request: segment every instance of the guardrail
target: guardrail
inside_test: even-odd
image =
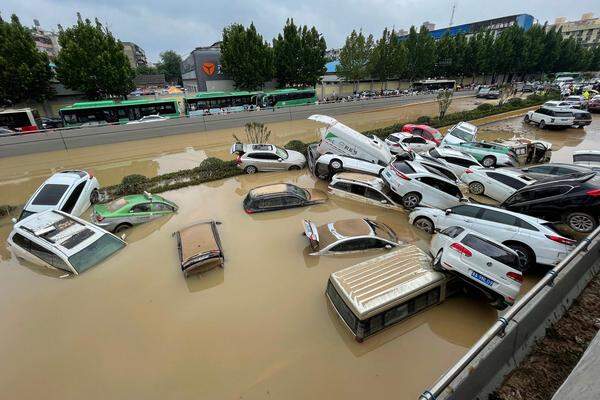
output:
[[[502,337],[508,325],[520,311],[539,295],[540,292],[547,287],[552,287],[554,281],[558,274],[577,256],[588,251],[589,244],[600,235],[600,227],[599,227],[579,243],[577,247],[570,253],[555,267],[551,270],[501,317],[493,325],[471,348],[462,358],[432,385],[430,389],[424,391],[419,398],[419,400],[436,400],[485,348],[496,337]],[[552,294],[552,290],[549,290],[546,295]]]

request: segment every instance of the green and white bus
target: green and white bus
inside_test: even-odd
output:
[[[177,99],[162,99],[148,100],[138,99],[136,100],[130,100],[118,101],[110,100],[83,102],[79,102],[59,110],[60,115],[65,127],[99,125],[110,123],[119,123],[124,124],[130,121],[138,120],[145,116],[157,114],[169,118],[173,118],[181,116]]]
[[[316,90],[311,88],[305,89],[287,88],[289,89],[281,89],[269,92],[260,93],[258,100],[258,105],[263,108],[296,106],[300,105],[315,104],[317,100]]]
[[[188,116],[201,116],[207,114],[221,114],[227,112],[233,112],[244,111],[252,109],[257,105],[257,98],[263,92],[254,92],[244,91],[226,92],[218,91],[216,92],[202,92],[198,93],[193,97],[188,97],[184,98],[185,111]]]

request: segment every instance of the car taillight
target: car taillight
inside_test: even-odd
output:
[[[466,174],[470,174],[474,173],[474,171],[470,169],[466,169],[465,172]]]
[[[242,157],[238,155],[238,157],[236,159],[236,164],[239,165],[242,163],[241,158]]]
[[[472,256],[472,252],[460,243],[454,243],[449,247],[456,251],[462,254],[467,257],[471,257]]]
[[[89,175],[89,179],[92,179],[94,176],[92,171],[87,171],[88,175]]]
[[[95,217],[98,222],[100,222],[105,219],[104,218],[102,215],[97,214]]]
[[[509,278],[519,283],[522,283],[523,281],[523,277],[521,274],[514,272],[509,272],[505,275]]]
[[[245,209],[245,212],[248,214],[252,214],[255,212],[251,209]]]
[[[595,190],[590,190],[586,192],[587,195],[593,197],[600,197],[600,189],[593,189]]]
[[[545,235],[547,238],[558,243],[564,244],[567,245],[573,245],[577,242],[574,240],[570,239],[555,235]]]

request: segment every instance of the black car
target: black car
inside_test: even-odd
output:
[[[63,124],[61,119],[60,118],[56,118],[42,117],[41,120],[43,129],[54,129],[63,127]]]
[[[522,171],[536,180],[551,178],[553,176],[560,176],[572,174],[588,174],[594,172],[591,168],[574,164],[558,163],[546,163],[548,164],[543,164],[522,168]]]
[[[243,202],[243,206],[246,213],[251,214],[261,212],[272,211],[290,208],[301,207],[321,203],[327,200],[327,195],[323,192],[319,190],[309,189],[305,189],[292,184],[282,183],[274,184],[257,187],[249,191]]]
[[[553,222],[563,222],[576,232],[585,233],[591,233],[598,225],[598,218],[600,214],[600,177],[595,173],[585,173],[560,176],[550,180],[544,180],[520,189],[503,202],[500,206],[505,209],[544,219]]]
[[[574,117],[575,117],[574,121],[573,126],[576,126],[578,128],[583,128],[583,127],[591,124],[592,120],[592,116],[590,112],[582,110],[573,109],[572,112]]]

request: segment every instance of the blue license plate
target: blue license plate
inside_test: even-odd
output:
[[[492,286],[494,282],[494,281],[474,271],[472,271],[471,274],[472,277],[482,282],[488,286]]]

